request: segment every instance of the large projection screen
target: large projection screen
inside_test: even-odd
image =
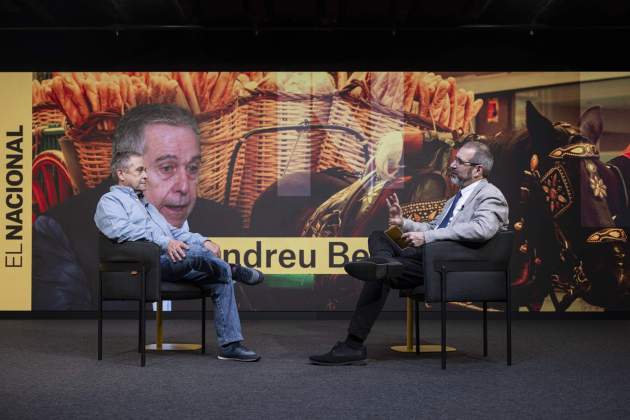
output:
[[[183,192],[176,179],[164,173],[148,182],[157,203],[167,213],[186,204],[184,218],[171,217],[175,224],[187,219],[192,229],[219,243],[225,260],[258,268],[267,274],[263,286],[236,286],[239,309],[247,311],[321,311],[352,310],[363,285],[343,272],[343,263],[368,256],[367,237],[371,231],[387,229],[386,196],[397,193],[406,216],[416,221],[431,221],[456,190],[448,175],[448,165],[460,143],[473,138],[489,144],[495,156],[495,167],[488,178],[504,192],[510,206],[510,227],[517,232],[511,267],[514,310],[539,312],[630,310],[630,254],[628,247],[630,168],[630,74],[607,72],[370,72],[240,72],[48,72],[0,73],[0,87],[5,105],[0,116],[2,143],[2,265],[0,269],[0,311],[94,311],[97,305],[97,232],[93,219],[96,203],[112,184],[110,170],[113,136],[118,120],[131,108],[150,103],[173,103],[192,112],[199,126],[200,169]],[[385,309],[400,310],[404,306],[394,292]],[[452,304],[452,309],[478,310],[475,302]]]

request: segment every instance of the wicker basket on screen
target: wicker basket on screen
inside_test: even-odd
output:
[[[85,185],[89,188],[93,188],[105,179],[110,175],[110,164],[112,153],[112,137],[120,115],[116,113],[106,112],[92,113],[85,123],[79,127],[69,129],[68,136],[72,139]]]
[[[315,171],[322,145],[326,142],[328,132],[321,130],[280,130],[266,132],[250,136],[244,143],[234,169],[234,174],[231,186],[230,205],[235,205],[243,217],[245,227],[249,226],[252,208],[259,195],[282,176],[301,171]],[[307,124],[327,124],[333,95],[294,94],[279,92],[256,91],[252,97],[244,100],[239,109],[245,115],[247,132],[259,128],[296,126]]]
[[[237,142],[246,129],[246,115],[240,112],[238,101],[235,101],[223,109],[217,111],[204,113],[196,116],[200,130],[201,144],[201,153],[202,157],[198,187],[198,196],[221,203],[224,202],[230,158]],[[240,156],[240,160],[236,166],[241,172],[243,167],[242,162],[244,156]],[[236,178],[240,181],[240,172]],[[235,197],[233,189],[231,196]],[[230,203],[236,201],[231,199]]]
[[[52,103],[42,103],[32,107],[32,124],[33,130],[41,127],[46,128],[50,125],[63,127],[65,123],[65,116],[56,104]]]
[[[32,124],[33,146],[33,151],[35,155],[41,151],[40,143],[41,145],[42,133],[43,130],[52,126],[59,127],[64,127],[66,119],[63,113],[55,103],[41,103],[32,107]]]
[[[403,131],[405,127],[410,127],[442,131],[451,131],[447,127],[441,126],[416,115],[390,109],[378,103],[355,98],[348,93],[358,86],[367,89],[364,83],[355,81],[342,90],[333,100],[328,124],[350,127],[363,135],[367,144],[361,144],[357,137],[342,131],[337,131],[329,135],[323,145],[316,170],[320,171],[333,167],[341,168],[350,172],[359,174],[364,171],[366,163],[366,145],[368,156],[373,156],[375,146],[381,137],[388,132],[397,131]]]

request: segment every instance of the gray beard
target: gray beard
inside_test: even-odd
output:
[[[457,177],[453,175],[451,175],[450,178],[451,182],[455,185],[459,187],[463,186],[462,185],[462,180]]]

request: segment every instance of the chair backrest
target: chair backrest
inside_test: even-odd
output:
[[[117,262],[140,262],[145,268],[145,275],[146,283],[145,296],[147,301],[158,301],[160,296],[160,249],[158,245],[148,241],[131,241],[118,243],[99,232],[99,259],[100,263]],[[104,300],[133,299],[140,299],[139,288],[140,275],[124,272],[120,273],[102,272],[103,285],[102,294]]]
[[[436,262],[445,261],[470,261],[481,266],[485,263],[493,269],[485,270],[448,273],[447,300],[459,300],[482,301],[505,300],[507,291],[506,284],[509,268],[509,263],[515,234],[511,231],[498,232],[491,240],[482,243],[472,242],[438,241],[423,246],[425,298],[426,302],[439,302],[441,295],[441,266]]]

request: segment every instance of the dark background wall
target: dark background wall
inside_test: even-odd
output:
[[[458,0],[450,2],[421,2],[409,0],[378,1],[374,0],[239,0],[206,2],[198,0],[121,0],[48,2],[43,0],[5,0],[0,7],[0,52],[2,69],[32,71],[82,69],[88,70],[237,68],[266,69],[414,69],[446,71],[521,70],[567,70],[626,69],[628,61],[624,46],[629,38],[630,3],[606,0],[583,2],[563,0]]]
[[[609,29],[601,31],[542,29],[531,35],[527,30],[511,29],[457,29],[442,31],[380,32],[373,31],[321,32],[272,31],[268,32],[222,32],[191,29],[155,29],[107,30],[6,30],[1,33],[0,54],[2,58],[2,69],[6,71],[86,70],[239,69],[333,70],[348,69],[393,70],[412,69],[452,71],[514,70],[627,70],[628,55],[621,47],[630,37],[627,29]]]

